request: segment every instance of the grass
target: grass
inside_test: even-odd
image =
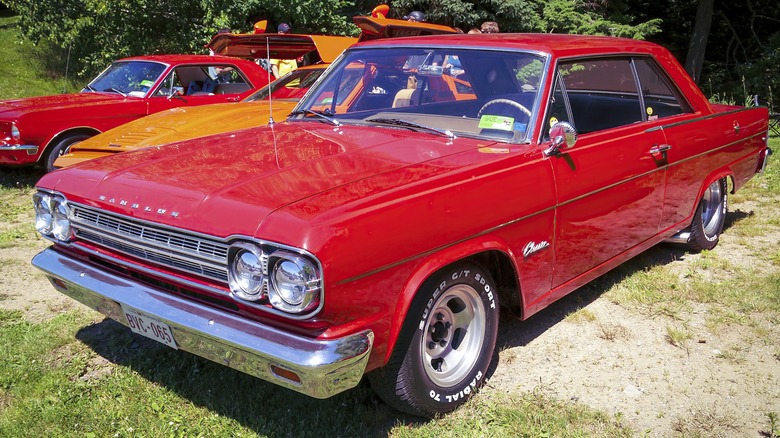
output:
[[[3,43],[0,48],[0,99],[5,99],[56,94],[76,91],[80,88],[64,78],[66,61],[62,59],[60,51],[55,48],[44,45],[35,46],[29,41],[22,38],[17,26],[18,18],[9,10],[0,11],[0,39]],[[52,72],[48,74],[40,74],[47,71]]]
[[[455,413],[426,423],[392,412],[377,400],[366,384],[328,400],[311,399],[210,362],[133,335],[115,322],[78,311],[68,312],[43,323],[33,324],[25,321],[20,312],[0,311],[0,369],[0,436],[253,436],[257,435],[304,436],[519,436],[629,436],[632,432],[611,416],[574,403],[558,401],[544,393],[510,394],[488,390]]]

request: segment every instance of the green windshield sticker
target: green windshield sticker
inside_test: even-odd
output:
[[[492,129],[508,131],[512,131],[514,124],[514,119],[510,117],[490,115],[483,115],[480,119],[478,127],[481,129]]]
[[[144,86],[149,87],[153,85],[155,83],[152,81],[148,80],[144,80],[140,82],[140,86]]]

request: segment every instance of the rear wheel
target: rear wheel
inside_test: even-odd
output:
[[[724,177],[712,183],[705,191],[696,210],[691,227],[690,237],[688,243],[689,248],[696,251],[707,250],[714,248],[717,244],[724,225],[727,211],[727,182]]]
[[[63,138],[50,149],[45,157],[43,162],[46,172],[50,172],[57,169],[54,166],[54,162],[62,155],[68,153],[72,145],[91,137],[93,135],[85,134],[69,134]]]
[[[368,375],[373,388],[382,399],[396,409],[416,415],[428,417],[451,411],[461,405],[483,385],[493,354],[496,340],[499,315],[497,289],[488,272],[475,265],[463,263],[443,270],[420,290],[412,305],[403,329],[389,362],[385,367]]]

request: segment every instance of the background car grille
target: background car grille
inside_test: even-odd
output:
[[[163,266],[227,283],[227,254],[229,245],[218,240],[124,216],[77,204],[70,204],[72,208],[72,222],[75,234],[79,239]]]

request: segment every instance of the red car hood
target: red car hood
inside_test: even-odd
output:
[[[335,188],[383,174],[381,187],[373,186],[373,190],[384,190],[408,183],[399,171],[398,178],[387,175],[408,166],[485,145],[469,139],[458,139],[450,143],[442,137],[388,128],[345,126],[337,129],[321,122],[293,122],[255,128],[139,150],[95,160],[47,174],[39,181],[38,186],[64,193],[70,200],[160,223],[223,237],[233,234],[255,235],[264,218],[274,211],[299,200],[320,194]],[[424,171],[417,169],[414,177],[419,178]]]
[[[0,101],[0,116],[16,116],[35,111],[42,111],[52,109],[61,109],[70,108],[77,109],[86,105],[96,105],[107,102],[113,103],[124,100],[126,98],[116,93],[86,93],[80,93],[44,96],[10,100]]]

